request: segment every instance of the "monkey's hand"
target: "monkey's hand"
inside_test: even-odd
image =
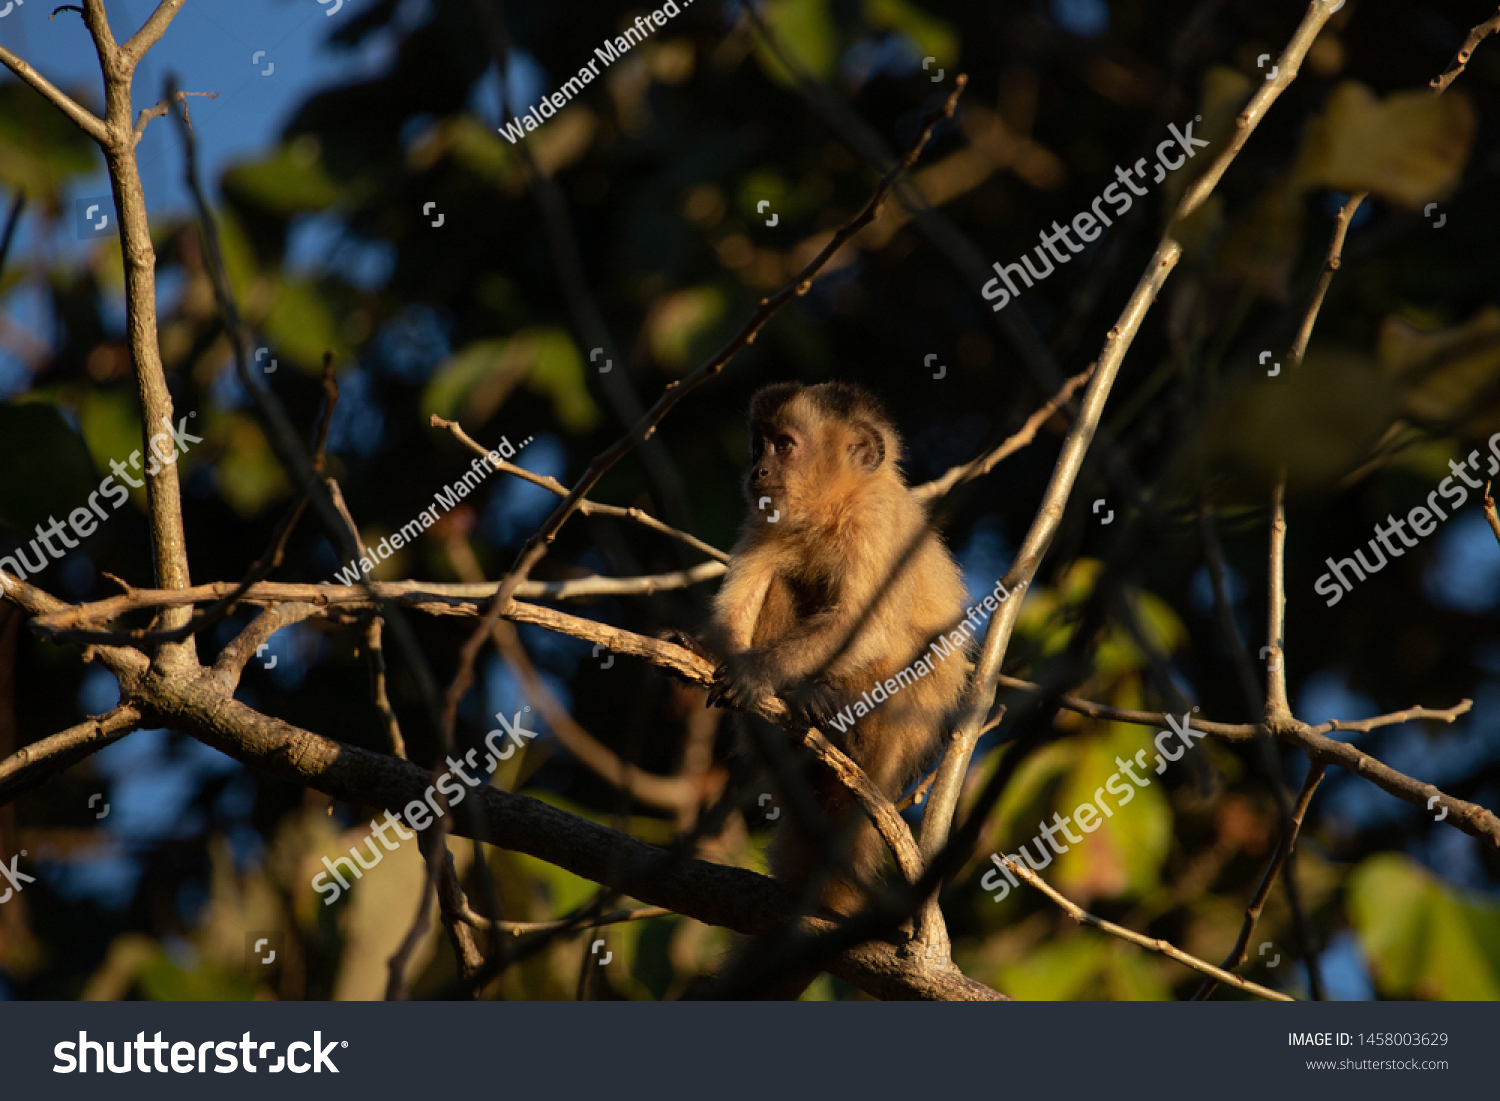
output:
[[[729,656],[716,670],[706,701],[707,706],[724,705],[747,711],[754,711],[767,699],[777,694],[763,654],[752,650]]]
[[[848,701],[843,694],[825,680],[802,681],[786,692],[784,697],[794,717],[801,723],[818,728],[826,728],[834,717],[846,706]]]

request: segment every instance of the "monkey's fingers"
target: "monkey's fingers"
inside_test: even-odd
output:
[[[793,692],[788,702],[794,716],[808,725],[821,728],[827,726],[847,706],[847,702],[839,691],[829,684],[819,682],[799,687]]]

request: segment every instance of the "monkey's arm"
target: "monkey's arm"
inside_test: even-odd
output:
[[[903,661],[913,635],[913,597],[920,579],[922,554],[917,553],[901,567],[899,553],[875,553],[879,546],[904,549],[910,538],[896,532],[871,533],[862,543],[852,541],[856,551],[841,558],[836,568],[839,580],[826,605],[815,613],[800,618],[763,650],[768,677],[778,689],[821,675],[828,680],[843,681],[863,670]]]
[[[762,546],[752,546],[736,553],[714,601],[714,611],[709,636],[709,644],[722,659],[750,648],[756,624],[779,565],[777,557]]]

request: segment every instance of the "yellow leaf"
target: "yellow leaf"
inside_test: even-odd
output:
[[[1296,172],[1297,182],[1305,187],[1327,187],[1340,192],[1369,191],[1399,206],[1414,209],[1450,193],[1457,184],[1471,147],[1476,127],[1474,110],[1460,92],[1436,98],[1426,91],[1397,92],[1382,100],[1364,85],[1349,80],[1334,91],[1323,114],[1307,128]]]
[[[717,288],[705,286],[685,289],[663,297],[654,304],[646,321],[646,328],[653,355],[665,367],[679,371],[688,366],[698,346],[724,314],[725,304],[723,294]]]
[[[1387,375],[1398,381],[1404,411],[1417,420],[1451,422],[1470,418],[1464,426],[1475,435],[1483,435],[1500,426],[1500,408],[1495,407],[1494,386],[1500,375],[1500,308],[1487,305],[1461,326],[1443,331],[1422,331],[1398,317],[1389,317],[1382,323],[1376,347],[1377,360]],[[1489,410],[1475,405],[1488,396]]]

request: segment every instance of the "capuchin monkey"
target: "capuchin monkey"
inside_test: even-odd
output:
[[[970,665],[960,652],[944,661],[922,651],[962,619],[966,592],[958,569],[900,474],[902,441],[875,398],[855,384],[780,384],[756,392],[748,411],[752,462],[744,487],[752,510],[714,605],[706,645],[718,663],[708,701],[751,710],[773,694],[785,700],[797,721],[816,727],[862,768],[893,802],[938,749],[946,724],[956,710]],[[849,860],[841,861],[820,896],[823,908],[846,916],[854,913],[883,856],[884,843],[848,793],[827,771],[809,763],[806,778],[839,838],[849,838]],[[772,874],[796,887],[806,883],[824,855],[789,815],[771,846]],[[894,677],[897,691],[883,686]]]

